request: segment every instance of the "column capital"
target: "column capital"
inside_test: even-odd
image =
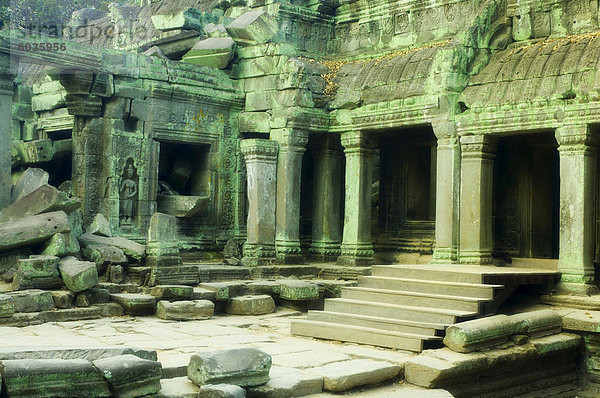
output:
[[[557,141],[559,144],[559,151],[568,151],[590,149],[589,147],[598,145],[600,142],[600,135],[592,133],[589,125],[585,124],[581,124],[577,125],[568,125],[557,128],[555,134]]]
[[[497,145],[497,138],[493,136],[481,134],[483,135],[472,135],[460,137],[461,150],[463,158],[483,158],[492,159],[494,158]]]
[[[288,149],[305,151],[305,148],[308,142],[308,131],[304,130],[288,128],[284,128],[280,129],[275,129],[271,130],[270,135],[272,140],[278,142],[281,149]]]
[[[372,134],[364,131],[349,131],[341,134],[341,144],[344,148],[346,153],[348,153],[354,150],[375,150],[377,143]]]
[[[453,137],[446,137],[438,138],[437,141],[437,146],[438,150],[447,148],[450,149],[458,147],[459,143],[459,138],[455,136]]]
[[[276,141],[265,139],[245,139],[240,142],[240,151],[244,154],[246,161],[252,160],[276,163],[278,151],[278,144]]]

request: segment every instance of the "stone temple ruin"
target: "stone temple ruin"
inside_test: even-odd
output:
[[[123,315],[152,315],[171,320],[207,319],[217,312],[254,315],[272,312],[279,303],[309,312],[291,321],[291,334],[423,353],[404,365],[405,381],[423,387],[445,389],[456,396],[598,396],[600,392],[599,338],[600,302],[596,273],[600,258],[600,2],[584,0],[341,1],[218,0],[146,0],[133,7],[112,3],[107,12],[87,8],[74,13],[61,38],[9,28],[0,34],[0,325],[16,326]],[[63,375],[138,362],[148,389],[128,390],[128,380],[97,380],[98,396],[133,396],[159,392],[160,369],[154,354],[118,351],[119,361],[91,353]],[[0,368],[7,396],[32,396],[17,360],[49,360],[32,356],[5,357],[0,352]],[[258,370],[249,387],[267,383],[270,358],[248,352]],[[524,295],[548,307],[541,311],[518,313]],[[198,372],[205,360],[194,355],[187,372]],[[190,379],[200,386],[208,382],[193,374]],[[245,392],[231,389],[231,397]]]

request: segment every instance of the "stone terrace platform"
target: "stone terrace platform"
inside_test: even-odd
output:
[[[527,268],[459,265],[437,265],[376,265],[372,267],[372,276],[359,276],[357,287],[343,287],[340,298],[325,299],[324,311],[309,311],[306,319],[299,319],[292,322],[291,330],[293,334],[326,339],[339,340],[419,352],[427,348],[439,347],[447,327],[455,323],[494,313],[499,307],[519,286],[526,285],[550,286],[557,281],[560,274],[555,270]]]

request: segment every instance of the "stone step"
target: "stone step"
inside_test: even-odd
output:
[[[326,311],[309,311],[307,315],[308,320],[341,324],[352,325],[384,330],[401,333],[407,333],[431,336],[437,336],[442,334],[447,325],[424,322],[418,322],[379,317],[363,315],[349,314]]]
[[[426,307],[466,311],[479,312],[483,303],[490,300],[467,297],[439,295],[437,294],[378,289],[359,287],[350,287],[342,289],[342,298],[367,301],[411,306],[418,307]]]
[[[340,312],[343,313],[372,316],[422,322],[427,322],[447,324],[453,324],[460,320],[470,319],[478,314],[476,312],[441,309],[422,307],[407,306],[377,302],[367,302],[359,300],[341,298],[339,299],[325,299],[324,311]]]
[[[474,297],[486,299],[493,299],[496,290],[503,288],[503,285],[494,285],[440,281],[418,279],[398,278],[375,276],[359,277],[359,287],[377,288],[382,289],[409,291],[414,291],[424,293],[430,293],[461,296],[466,297]]]
[[[415,279],[437,281],[481,284],[483,280],[483,274],[471,272],[471,273],[458,270],[453,270],[443,267],[436,269],[430,266],[408,265],[374,265],[372,268],[372,276]]]
[[[367,344],[377,346],[419,352],[425,348],[441,343],[441,337],[429,336],[394,332],[365,327],[300,319],[294,319],[291,324],[291,334],[298,335],[363,344]]]

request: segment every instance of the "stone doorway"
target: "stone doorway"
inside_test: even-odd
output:
[[[558,259],[559,249],[559,158],[556,140],[553,133],[542,133],[533,135],[504,137],[499,140],[496,159],[494,166],[493,203],[493,216],[494,256],[510,261],[512,257],[531,258]]]
[[[408,130],[400,134],[385,134],[381,135],[375,157],[373,192],[373,236],[377,250],[391,252],[412,252],[424,254],[432,254],[435,238],[436,163],[437,139],[430,128]]]

